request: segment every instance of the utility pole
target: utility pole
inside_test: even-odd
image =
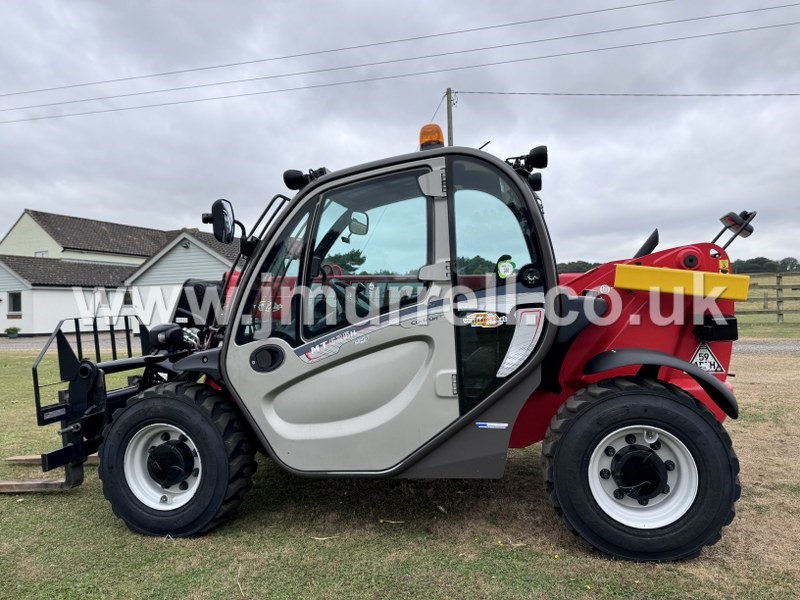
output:
[[[453,146],[453,122],[452,117],[453,97],[453,93],[452,88],[448,87],[446,91],[447,115],[447,126],[448,146]]]

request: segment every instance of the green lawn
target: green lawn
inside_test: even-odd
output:
[[[747,486],[737,520],[725,533],[721,543],[696,560],[679,564],[643,565],[607,560],[581,546],[555,518],[542,488],[537,448],[512,454],[505,477],[499,481],[408,482],[397,480],[308,480],[289,476],[262,458],[253,488],[232,522],[199,539],[148,538],[129,532],[104,500],[94,468],[88,468],[86,484],[70,492],[52,495],[0,495],[0,597],[5,598],[622,598],[789,598],[797,591],[793,560],[776,566],[748,554],[748,519],[775,518],[769,488],[755,496]],[[36,428],[32,407],[29,354],[0,353],[0,457],[43,452],[59,446],[56,428]],[[37,476],[36,468],[0,466],[0,479]],[[796,486],[779,491],[784,502],[798,499]],[[749,423],[751,430],[773,424]]]
[[[781,324],[775,323],[775,316],[761,315],[746,315],[741,313],[737,313],[739,337],[760,338],[800,339],[800,318],[795,322],[788,322],[789,315],[787,315],[787,321]],[[791,315],[795,317],[800,317],[800,315]]]

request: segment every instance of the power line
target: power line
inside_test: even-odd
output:
[[[201,84],[197,84],[154,90],[127,93],[104,96],[15,107],[1,108],[0,112],[40,108],[46,108],[56,106],[147,95],[155,93],[162,93],[251,82],[353,69],[435,58],[525,45],[625,31],[690,22],[798,6],[800,2],[790,4],[753,9],[667,21],[642,25],[638,25],[559,36],[534,40],[482,47],[475,49],[470,49],[365,63],[325,68],[289,73]]]
[[[448,94],[444,93],[443,94],[435,111],[432,116],[428,121],[428,123],[433,123],[433,122],[439,111],[447,95]]]
[[[429,39],[503,28],[609,12],[676,1],[674,0],[654,0],[635,4],[558,15],[457,30],[390,40],[294,54],[214,65],[183,69],[140,75],[116,78],[21,91],[0,93],[0,97],[29,94],[112,83],[122,82],[226,68],[321,55],[352,50],[383,46]]]
[[[638,47],[741,33],[757,31],[800,25],[800,21],[794,21],[769,25],[656,40],[545,55],[484,63],[443,68],[432,70],[381,76],[336,82],[332,82],[261,91],[150,104],[144,105],[85,111],[80,112],[0,121],[0,125],[6,124],[117,112],[170,106],[218,100],[324,88],[414,77],[418,76],[512,64],[570,56],[584,55],[597,52]]]
[[[614,97],[779,97],[784,96],[789,97],[800,96],[800,93],[616,93],[594,92],[516,92],[494,91],[464,91],[458,90],[457,94],[482,95],[504,95],[527,96],[591,96]]]
[[[261,81],[370,67],[450,56],[556,41],[641,29],[734,16],[750,13],[800,6],[800,1],[795,3],[680,19],[579,33],[497,45],[417,56],[322,68],[310,70],[223,81],[117,94],[15,107],[0,108],[0,112],[5,112],[58,106],[131,97],[136,97],[158,93],[165,93],[195,89]]]

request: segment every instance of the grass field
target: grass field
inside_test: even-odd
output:
[[[800,373],[796,357],[735,356],[733,368],[742,417],[727,424],[742,464],[743,495],[733,524],[724,530],[722,541],[694,561],[660,565],[636,564],[608,560],[582,547],[555,518],[540,483],[539,447],[511,454],[505,477],[498,481],[457,481],[425,482],[298,479],[261,459],[254,487],[232,522],[203,537],[190,540],[145,537],[129,532],[104,500],[94,468],[89,468],[84,486],[60,495],[0,495],[0,598],[626,598],[791,598],[800,595],[800,565],[795,557],[800,545],[800,406],[796,399]],[[7,352],[0,354],[0,457],[52,450],[59,445],[56,427],[36,428],[33,416],[29,378],[32,355]],[[0,479],[37,477],[37,469],[0,464]]]

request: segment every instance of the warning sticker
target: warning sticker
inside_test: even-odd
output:
[[[720,363],[707,344],[708,343],[702,342],[692,357],[691,363],[708,372],[715,373],[724,373],[724,369],[721,367]]]

